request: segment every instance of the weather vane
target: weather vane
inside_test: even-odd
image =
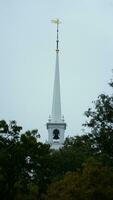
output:
[[[51,22],[57,25],[57,39],[56,41],[57,45],[56,50],[58,53],[59,49],[58,47],[59,41],[59,24],[62,22],[58,19],[54,19],[52,20],[51,21]]]

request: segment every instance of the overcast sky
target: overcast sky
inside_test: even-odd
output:
[[[112,76],[113,60],[113,0],[0,0],[0,119],[11,120],[15,120],[24,127],[24,130],[37,128],[43,141],[47,138],[46,122],[50,113],[51,115],[53,89],[55,62],[55,50],[56,30],[50,21],[55,18],[60,18],[62,22],[60,26],[60,67],[61,89],[62,113],[68,126],[66,131],[66,135],[75,135],[81,133],[82,125],[86,119],[83,112],[92,106],[92,101],[97,99],[98,95],[104,92],[109,93],[111,92],[108,83]]]

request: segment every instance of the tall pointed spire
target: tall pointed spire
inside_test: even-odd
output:
[[[59,67],[59,24],[62,23],[58,20],[60,19],[55,19],[57,20],[53,20],[51,21],[57,25],[57,33],[56,48],[56,59],[55,74],[54,84],[53,97],[52,112],[52,121],[56,123],[58,122],[58,124],[61,120],[61,104],[60,89],[60,82]]]
[[[64,135],[66,128],[66,123],[64,122],[64,118],[61,118],[61,105],[60,88],[60,83],[59,66],[59,26],[60,22],[59,19],[55,19],[57,20],[53,20],[51,21],[57,25],[57,32],[56,49],[56,58],[55,75],[54,83],[53,96],[52,113],[52,115],[49,119],[46,125],[47,125],[48,135],[48,142],[50,145],[52,149],[56,149],[57,150],[63,146],[64,140]]]

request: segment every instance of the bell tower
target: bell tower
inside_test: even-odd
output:
[[[61,105],[60,88],[60,82],[59,65],[59,24],[62,23],[58,20],[60,19],[52,20],[52,22],[56,24],[57,28],[57,32],[56,49],[56,58],[55,75],[54,83],[53,96],[52,113],[52,115],[50,116],[48,121],[46,125],[47,125],[48,135],[48,142],[51,146],[51,148],[56,149],[58,149],[63,146],[64,140],[64,135],[66,127],[66,123],[64,121],[64,117],[62,117],[61,112]]]

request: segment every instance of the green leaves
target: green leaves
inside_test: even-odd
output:
[[[113,198],[113,180],[112,182],[113,176],[113,169],[109,167],[103,167],[100,162],[96,162],[96,160],[92,159],[83,166],[82,170],[80,170],[76,172],[70,172],[66,174],[65,175],[61,180],[54,182],[48,187],[47,193],[45,197],[45,200],[58,200],[56,199],[63,200],[63,199],[70,200],[96,200],[94,199],[101,200],[99,199],[112,200]]]
[[[91,129],[91,134],[93,135],[94,139],[94,143],[97,148],[97,153],[100,152],[106,153],[110,155],[111,157],[113,154],[113,98],[112,96],[104,95],[106,94],[102,94],[98,97],[97,101],[93,102],[95,103],[95,109],[93,112],[92,109],[88,109],[87,113],[86,111],[85,114],[88,119],[89,119],[85,125]]]
[[[45,176],[47,181],[48,177],[48,171],[47,167],[50,154],[50,150],[49,145],[43,144],[37,140],[41,137],[39,135],[38,130],[26,131],[25,133],[21,133],[22,127],[17,125],[16,121],[12,121],[8,124],[3,120],[1,121],[0,122],[0,131],[1,129],[0,138],[0,196],[2,200],[25,199],[29,200],[32,199],[36,200],[38,195],[39,197],[39,191],[42,191],[42,188],[46,186],[42,185],[42,182],[46,184],[45,178]]]
[[[29,130],[24,133],[22,131],[22,127],[17,125],[16,121],[11,121],[8,123],[4,120],[0,120],[0,198],[3,200],[54,200],[96,200],[102,199],[109,200],[113,200],[113,165],[113,97],[102,93],[94,103],[94,109],[89,109],[85,113],[88,121],[83,125],[89,128],[89,132],[86,134],[82,134],[78,136],[70,137],[66,138],[63,147],[57,151],[51,150],[49,145],[41,143],[39,140],[40,136],[37,129]],[[109,84],[113,87],[113,81]]]

